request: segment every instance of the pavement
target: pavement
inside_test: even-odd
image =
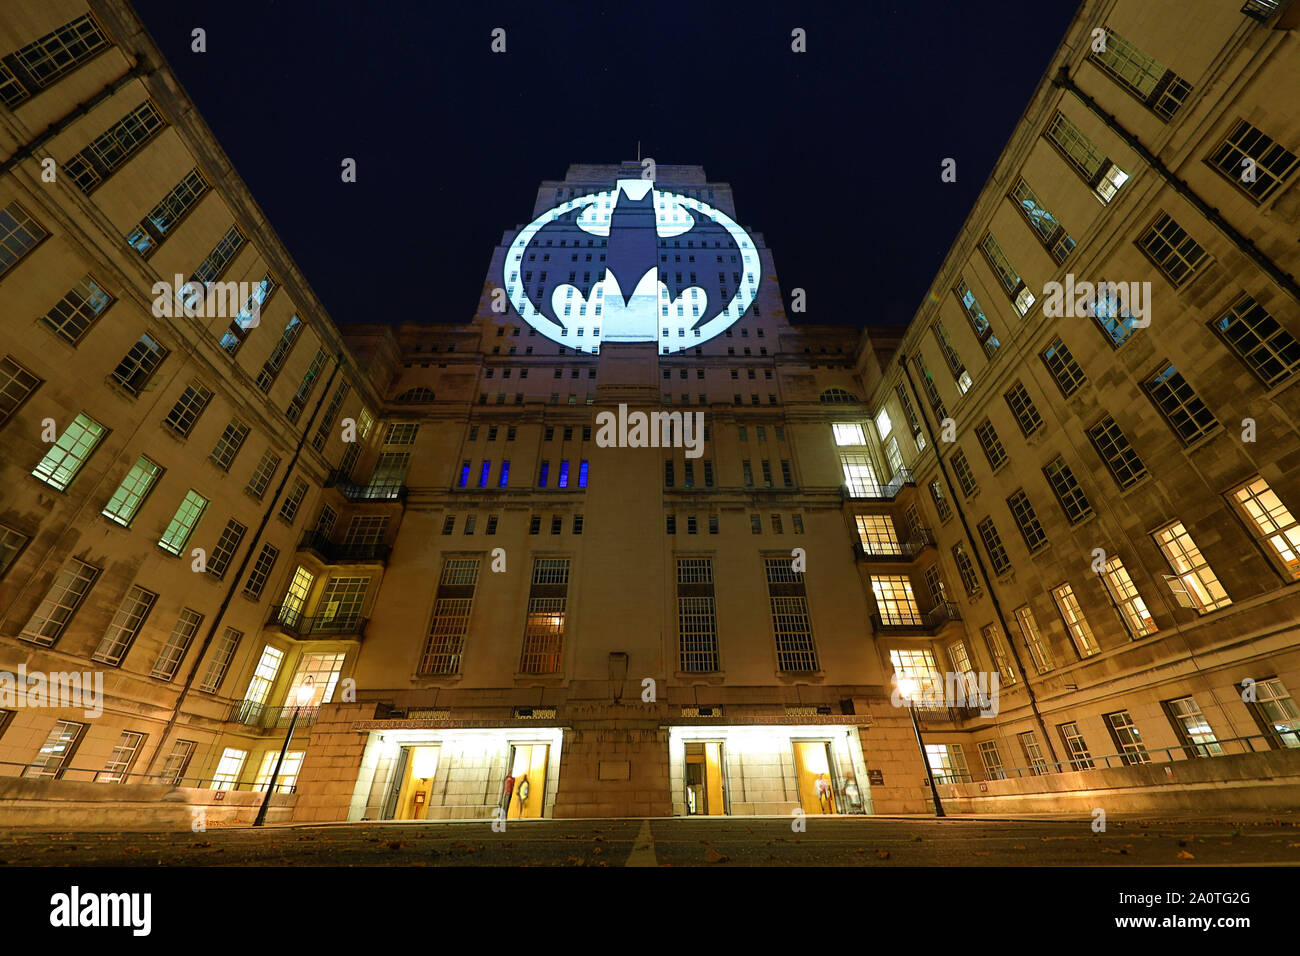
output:
[[[807,866],[944,867],[963,866],[1300,866],[1300,814],[1282,813],[1197,818],[1111,817],[1099,833],[1091,817],[1048,815],[935,819],[931,817],[748,817],[508,821],[503,832],[489,821],[360,823],[158,831],[79,832],[0,829],[0,867],[177,866],[558,866],[562,867]]]

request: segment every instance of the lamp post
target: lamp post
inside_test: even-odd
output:
[[[926,751],[915,709],[914,700],[916,694],[919,689],[919,682],[914,678],[900,675],[895,677],[895,683],[900,695],[907,700],[913,728],[935,806],[935,814],[938,819],[946,816],[940,798]]]
[[[296,692],[296,701],[288,731],[268,784],[267,792],[252,826],[259,827],[264,824],[284,759],[290,745],[300,710],[309,705],[314,695],[314,678],[308,677]]]

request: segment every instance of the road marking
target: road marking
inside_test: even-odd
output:
[[[635,839],[633,848],[624,866],[633,867],[658,867],[658,862],[654,850],[654,845],[651,830],[650,819],[645,819]]]

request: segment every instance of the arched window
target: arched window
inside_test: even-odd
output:
[[[402,404],[413,404],[433,402],[435,398],[435,394],[433,390],[426,387],[414,387],[405,391],[398,396],[395,401]]]
[[[829,388],[821,393],[819,402],[827,404],[850,403],[859,403],[860,399],[855,395],[841,388]]]

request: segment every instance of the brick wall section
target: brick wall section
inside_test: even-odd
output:
[[[672,812],[669,782],[668,730],[646,727],[642,729],[569,729],[565,731],[559,784],[553,814],[554,818],[670,816]]]
[[[349,810],[360,771],[368,734],[355,731],[351,728],[355,721],[374,719],[378,705],[374,702],[334,703],[323,705],[313,727],[297,783],[298,800],[293,817],[294,823],[344,821],[348,819]]]

